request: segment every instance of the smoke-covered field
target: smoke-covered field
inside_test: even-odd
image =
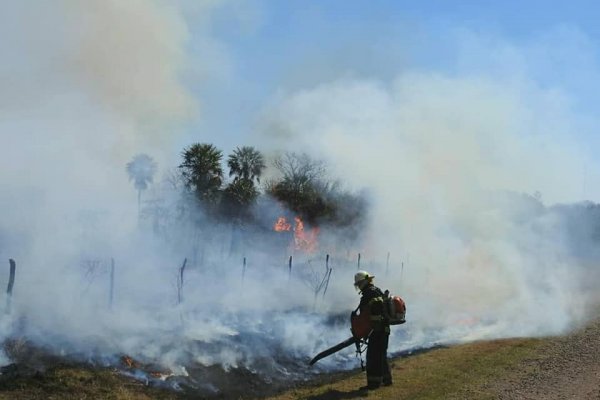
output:
[[[399,66],[392,78],[346,72],[306,85],[283,77],[277,88],[255,108],[238,136],[218,131],[215,119],[235,118],[236,110],[216,110],[205,94],[238,82],[235,57],[213,29],[223,10],[238,10],[229,17],[249,29],[256,23],[244,19],[250,6],[232,2],[36,2],[4,2],[0,7],[0,36],[14,39],[1,42],[0,136],[4,149],[0,162],[0,261],[7,267],[0,284],[8,285],[8,258],[17,260],[16,281],[0,323],[0,339],[23,339],[50,352],[104,365],[121,365],[124,355],[172,374],[203,391],[223,390],[224,381],[208,375],[209,370],[244,371],[267,383],[307,378],[316,373],[357,367],[351,348],[323,360],[310,370],[305,363],[316,353],[349,337],[349,315],[360,299],[351,284],[358,266],[376,274],[376,284],[406,299],[408,323],[393,329],[389,351],[398,352],[439,344],[488,338],[561,334],[585,323],[598,302],[600,207],[592,202],[594,167],[585,145],[572,132],[597,128],[594,118],[575,108],[577,95],[559,85],[540,84],[526,61],[532,47],[543,55],[543,40],[521,47],[466,34],[457,40],[484,61],[449,73]],[[183,148],[193,142],[214,143],[228,152],[237,146],[252,145],[267,156],[266,178],[277,177],[271,161],[285,152],[305,153],[325,162],[329,176],[350,193],[359,193],[367,205],[361,222],[349,227],[324,224],[311,240],[315,248],[299,248],[293,231],[276,232],[273,227],[281,215],[292,221],[296,214],[262,192],[252,210],[251,222],[242,225],[211,218],[174,181]],[[125,165],[138,153],[149,153],[158,163],[157,177],[144,193],[138,210],[137,193],[127,176]],[[572,31],[552,32],[556,48],[588,43]],[[488,47],[504,51],[502,61],[485,54]],[[12,362],[10,353],[3,356],[3,365]]]

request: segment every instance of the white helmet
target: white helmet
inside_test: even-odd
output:
[[[369,272],[365,271],[359,271],[355,274],[354,279],[354,285],[357,290],[361,290],[369,283],[373,281],[374,275],[371,275]]]

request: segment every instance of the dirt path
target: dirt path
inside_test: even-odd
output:
[[[589,399],[600,400],[600,320],[596,320],[585,328],[568,336],[550,340],[542,349],[538,356],[523,363],[512,373],[507,377],[491,385],[490,388],[497,394],[497,398],[505,400],[537,399]]]

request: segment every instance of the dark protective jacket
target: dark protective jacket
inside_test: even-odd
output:
[[[384,302],[384,293],[377,287],[372,284],[368,284],[361,292],[362,295],[359,306],[361,312],[368,311],[370,315],[372,326],[374,331],[382,331],[389,332],[390,330],[389,317],[385,311]]]

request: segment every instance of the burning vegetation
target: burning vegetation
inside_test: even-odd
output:
[[[232,224],[235,233],[229,249],[236,251],[249,233],[274,231],[292,234],[290,249],[310,254],[324,249],[319,249],[318,238],[323,228],[332,232],[343,230],[347,247],[349,243],[358,243],[359,237],[367,218],[367,203],[365,193],[354,193],[342,189],[342,183],[328,177],[325,163],[314,159],[305,154],[285,153],[273,161],[271,175],[278,176],[261,183],[261,178],[267,167],[264,156],[255,148],[246,146],[236,149],[227,159],[230,181],[226,181],[223,166],[223,153],[213,145],[197,143],[185,148],[182,154],[182,162],[168,180],[169,191],[175,191],[177,199],[169,204],[162,199],[165,195],[156,190],[141,203],[141,220],[150,224],[155,233],[172,236],[169,231],[178,230],[184,225],[198,232],[207,231],[205,224]],[[151,182],[152,177],[147,175],[149,168],[130,168],[143,156],[139,155],[127,166],[138,193],[138,199],[142,197],[139,181]],[[144,176],[139,177],[132,176],[132,171],[143,170]],[[271,226],[265,224],[265,218],[271,218],[275,221]],[[150,157],[144,156],[147,163],[154,166]],[[279,209],[278,215],[273,215],[273,209]]]
[[[293,232],[293,244],[291,247],[295,250],[304,252],[309,254],[314,253],[318,250],[318,238],[319,228],[316,227],[305,229],[303,221],[300,217],[294,217],[294,224],[289,223],[285,217],[278,217],[273,227],[275,232]]]
[[[298,241],[311,241],[302,235],[316,235],[312,230],[310,234],[303,232],[305,222],[313,226],[324,224],[343,227],[352,227],[360,225],[366,217],[366,202],[363,196],[350,193],[341,189],[341,182],[328,178],[325,163],[311,158],[307,154],[287,153],[275,159],[273,166],[279,177],[268,180],[264,186],[264,194],[260,189],[260,179],[266,167],[263,155],[256,149],[248,146],[236,149],[228,158],[229,176],[234,179],[225,184],[224,172],[221,164],[223,158],[222,151],[210,144],[198,144],[187,147],[182,153],[183,161],[178,167],[179,173],[172,181],[183,183],[182,189],[189,194],[208,215],[218,219],[240,220],[248,222],[261,217],[253,214],[253,208],[265,196],[275,199],[285,208],[296,215],[293,229],[298,231]],[[136,183],[140,180],[132,178]]]

